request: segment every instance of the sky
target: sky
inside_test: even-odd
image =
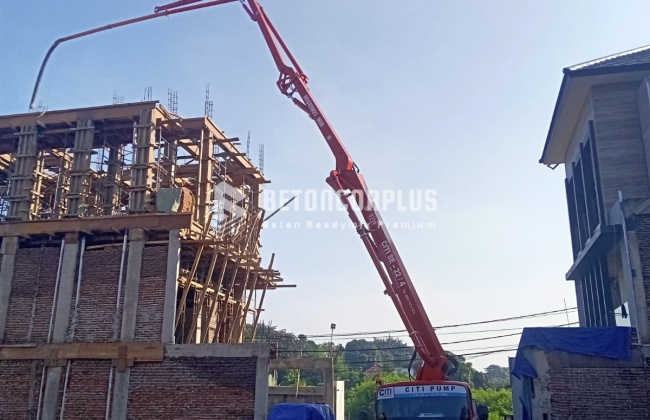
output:
[[[311,91],[360,168],[370,188],[383,197],[383,220],[399,225],[389,230],[434,327],[497,319],[575,307],[574,283],[563,280],[572,260],[561,167],[553,171],[539,163],[564,67],[648,44],[650,3],[639,1],[548,0],[543,2],[513,0],[479,1],[260,0],[267,13],[308,76]],[[333,322],[337,333],[400,330],[404,328],[364,248],[343,212],[321,208],[330,188],[324,182],[335,162],[314,123],[276,90],[277,71],[257,27],[237,2],[137,24],[61,44],[47,65],[38,99],[50,110],[112,104],[115,91],[126,102],[142,101],[146,87],[166,107],[168,88],[178,92],[179,113],[187,117],[203,116],[206,83],[210,85],[214,122],[230,136],[244,139],[250,130],[252,160],[258,164],[258,145],[264,144],[264,172],[270,181],[264,203],[270,212],[296,191],[301,193],[292,205],[272,218],[262,233],[263,266],[275,252],[275,265],[287,284],[298,285],[268,293],[263,320],[295,334],[327,335]],[[156,1],[27,0],[0,5],[0,115],[26,112],[34,81],[44,54],[55,39],[101,25],[153,12]],[[461,354],[517,345],[518,335],[491,339],[481,338],[515,333],[519,327],[558,325],[578,321],[575,310],[550,316],[438,330],[442,343],[478,339],[444,346]],[[507,365],[508,352],[470,358],[479,370],[493,363]],[[429,197],[428,208],[408,198]],[[402,195],[402,204],[389,199]],[[391,334],[408,340],[404,333]]]

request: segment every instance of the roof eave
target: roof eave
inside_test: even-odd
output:
[[[542,155],[539,160],[539,163],[544,164],[548,163],[544,161],[551,143],[551,139],[555,129],[555,125],[557,118],[559,114],[559,109],[563,101],[565,95],[569,80],[569,75],[567,72],[568,69],[564,68],[564,75],[562,80],[560,89],[555,105],[549,128],[546,139]]]
[[[623,73],[627,73],[639,71],[646,71],[650,70],[650,63],[645,63],[641,64],[625,65],[611,67],[607,67],[585,68],[573,70],[570,68],[564,68],[563,73],[572,77],[595,76],[599,75]]]
[[[560,117],[560,109],[566,98],[568,89],[571,81],[581,77],[598,76],[631,73],[643,71],[650,71],[650,63],[646,64],[637,64],[624,66],[591,68],[573,69],[570,67],[563,69],[563,77],[560,89],[551,120],[544,147],[539,163],[548,165],[557,163],[548,160],[548,155],[556,128],[558,118]]]

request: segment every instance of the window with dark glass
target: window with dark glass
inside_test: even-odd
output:
[[[592,135],[579,145],[580,152],[577,160],[571,164],[571,173],[565,181],[573,253],[575,259],[599,225],[603,220],[602,207],[600,201],[596,151],[593,142],[593,129]]]

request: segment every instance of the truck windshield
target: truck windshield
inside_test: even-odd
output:
[[[469,420],[469,408],[466,394],[457,396],[431,397],[419,397],[401,398],[381,399],[377,400],[376,408],[377,420],[418,420],[428,418],[442,420]]]

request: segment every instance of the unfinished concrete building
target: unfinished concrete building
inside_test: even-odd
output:
[[[269,346],[252,342],[267,291],[282,287],[282,280],[271,259],[262,265],[259,236],[265,214],[258,201],[265,176],[208,117],[182,118],[169,112],[154,101],[98,107],[0,116],[0,257],[0,419],[185,418],[261,419],[265,417]]]
[[[519,381],[513,381],[513,400],[519,419],[617,419],[650,418],[650,403],[647,397],[650,390],[650,67],[650,47],[642,47],[566,68],[540,162],[553,168],[563,165],[573,264],[566,273],[566,279],[575,283],[580,328],[546,329],[525,329],[519,347]]]

